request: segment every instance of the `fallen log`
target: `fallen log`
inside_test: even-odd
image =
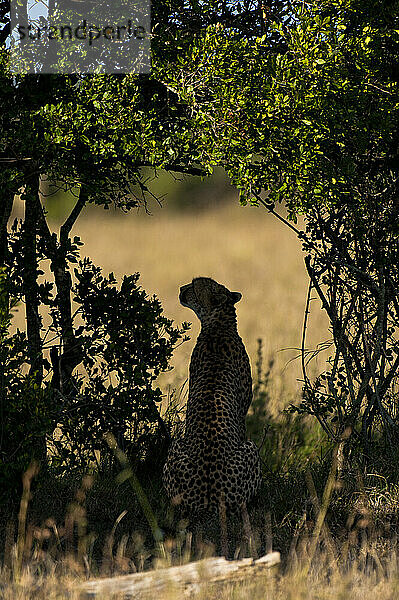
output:
[[[151,592],[154,596],[166,591],[195,592],[204,584],[228,581],[235,581],[258,575],[280,563],[280,552],[272,552],[256,560],[249,558],[233,561],[229,561],[222,557],[214,557],[178,566],[158,569],[146,572],[108,578],[91,580],[79,585],[77,590],[83,597],[92,598],[98,595],[107,596],[118,594],[124,597],[140,597]]]

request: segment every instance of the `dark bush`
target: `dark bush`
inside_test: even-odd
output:
[[[154,296],[150,298],[138,283],[139,273],[124,277],[119,289],[113,273],[104,278],[100,270],[86,257],[75,270],[77,282],[74,288],[74,300],[79,306],[75,316],[75,323],[79,317],[83,323],[75,329],[75,335],[80,341],[83,359],[74,378],[75,393],[70,394],[63,400],[52,442],[55,452],[54,460],[70,466],[92,463],[99,467],[109,460],[110,453],[103,434],[111,433],[120,447],[136,466],[147,458],[149,452],[162,441],[167,443],[168,431],[158,411],[162,391],[154,383],[160,373],[169,369],[171,357],[176,344],[184,340],[188,325],[184,322],[181,328],[174,327],[172,321],[164,316],[160,301]]]

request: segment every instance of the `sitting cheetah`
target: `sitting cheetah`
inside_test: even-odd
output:
[[[181,287],[179,298],[182,305],[192,309],[201,321],[201,330],[191,357],[189,376],[189,392],[184,437],[173,442],[163,472],[163,481],[168,495],[174,504],[181,504],[187,513],[196,514],[203,510],[218,510],[220,515],[222,550],[227,555],[226,509],[241,509],[247,535],[251,538],[249,521],[246,505],[258,490],[261,480],[260,459],[256,445],[246,439],[245,418],[252,400],[252,381],[249,359],[237,329],[235,304],[242,298],[240,292],[231,292],[224,286],[209,278],[200,277]]]

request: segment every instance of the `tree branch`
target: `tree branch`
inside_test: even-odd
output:
[[[68,217],[60,229],[60,244],[63,248],[68,237],[70,232],[78,217],[88,200],[88,195],[87,188],[85,185],[81,185],[79,197],[73,209]]]
[[[361,376],[363,377],[364,371],[362,366],[357,356],[355,349],[348,338],[345,334],[337,321],[336,317],[323,292],[316,277],[313,269],[310,263],[311,257],[307,255],[304,259],[307,271],[318,294],[322,302],[322,306],[326,311],[333,326],[335,338],[340,338],[341,336],[351,355]]]
[[[203,169],[195,167],[186,167],[182,165],[174,164],[172,163],[164,165],[161,168],[149,162],[144,161],[137,165],[136,164],[136,168],[147,167],[160,170],[162,169],[168,171],[184,174],[198,176],[205,176],[209,175],[208,172]]]

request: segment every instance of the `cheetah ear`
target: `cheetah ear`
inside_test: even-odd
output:
[[[242,294],[239,292],[230,292],[232,301],[233,301],[233,304],[236,304],[242,298]]]

